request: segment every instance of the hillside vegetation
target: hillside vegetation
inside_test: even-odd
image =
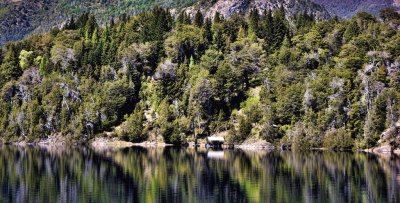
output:
[[[359,13],[349,21],[327,20],[316,22],[312,16],[303,13],[287,20],[284,8],[272,12],[267,10],[261,14],[252,9],[247,17],[237,13],[226,20],[217,12],[212,20],[197,11],[192,19],[182,11],[175,20],[168,10],[157,7],[130,17],[125,17],[104,27],[98,25],[93,15],[85,14],[67,23],[62,30],[54,29],[48,33],[31,37],[5,46],[0,53],[0,135],[3,140],[10,141],[19,139],[32,140],[58,133],[72,139],[87,140],[108,131],[112,131],[122,139],[139,143],[154,134],[163,136],[164,142],[178,144],[216,133],[226,132],[228,142],[240,143],[250,138],[262,139],[275,144],[282,143],[291,145],[295,148],[325,147],[338,148],[364,148],[376,145],[381,133],[399,120],[400,106],[400,31],[394,28],[400,21],[399,15],[390,8],[381,13],[384,23],[368,13]]]
[[[25,36],[31,34],[40,34],[48,31],[55,27],[60,27],[72,16],[79,16],[86,12],[91,12],[102,23],[108,22],[112,18],[117,18],[123,15],[129,15],[136,14],[142,11],[151,9],[155,6],[161,6],[167,8],[180,8],[188,6],[198,0],[88,0],[39,0],[7,1],[0,1],[0,46],[7,42],[19,40]]]
[[[368,12],[376,16],[379,16],[379,10],[389,7],[393,7],[399,11],[400,9],[400,4],[396,3],[399,0],[354,0],[350,1],[342,0],[311,0],[318,4],[324,5],[328,10],[334,14],[343,18],[349,19],[353,16],[359,12]]]

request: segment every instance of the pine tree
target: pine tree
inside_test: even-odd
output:
[[[249,34],[253,34],[259,37],[260,32],[259,25],[260,17],[257,9],[255,8],[250,11],[248,22],[249,20]]]
[[[205,21],[204,26],[204,39],[206,40],[207,44],[211,44],[213,39],[212,27],[212,23],[210,19],[208,17]]]
[[[72,16],[68,23],[65,25],[64,29],[73,30],[75,30],[77,27],[75,23],[74,17]]]
[[[214,25],[216,23],[221,23],[223,20],[223,18],[219,12],[216,12],[214,16],[214,20],[213,21]]]
[[[287,21],[285,17],[285,13],[283,5],[275,12],[275,13],[273,17],[273,36],[272,45],[273,49],[276,49],[280,47],[282,42],[283,42],[285,36],[289,37],[289,30],[287,25],[288,25]]]
[[[87,13],[83,13],[78,19],[75,24],[76,26],[76,28],[84,28],[85,25],[89,18],[89,13],[85,12]]]
[[[349,42],[352,38],[358,36],[360,33],[360,27],[358,25],[357,21],[354,20],[353,19],[347,27],[344,33],[343,37],[345,42]]]
[[[198,10],[195,15],[194,20],[194,25],[199,26],[197,27],[202,27],[204,23],[204,17],[202,13],[200,13],[202,12]]]
[[[16,79],[22,74],[22,70],[19,65],[18,52],[17,47],[14,43],[10,43],[8,44],[7,44],[5,49],[3,62],[0,67],[0,74],[2,81],[0,81],[0,85],[2,85],[6,82],[12,79]]]
[[[261,21],[261,31],[262,29],[260,36],[263,40],[264,39],[265,44],[264,45],[264,49],[268,51],[268,52],[271,51],[272,44],[273,38],[273,21],[272,12],[269,10],[265,10]]]
[[[93,33],[94,33],[98,26],[95,18],[94,15],[90,15],[86,23],[85,28],[85,37],[86,41],[90,40],[92,37]]]
[[[178,25],[191,24],[191,22],[190,18],[185,11],[183,11],[178,15],[177,20],[176,22],[177,24]]]

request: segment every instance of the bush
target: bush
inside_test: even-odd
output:
[[[281,137],[281,135],[279,131],[279,128],[271,124],[271,122],[266,122],[263,127],[261,133],[262,138],[267,141],[271,143],[273,143]]]
[[[304,127],[301,123],[297,123],[296,126],[287,133],[289,143],[290,141],[291,143],[292,149],[297,151],[302,150],[307,150],[311,148],[310,140],[308,136],[306,134]]]
[[[174,123],[166,123],[165,126],[164,124],[160,130],[162,137],[163,135],[164,141],[164,142],[170,144],[179,145],[183,143],[184,141],[184,134],[178,130],[180,129],[175,125],[177,125],[177,121],[172,122]]]
[[[331,129],[327,131],[323,139],[323,146],[327,148],[338,150],[346,149],[350,149],[352,148],[354,144],[353,142],[350,134],[346,132],[347,131],[343,128],[339,128],[341,129]]]
[[[121,125],[121,129],[117,131],[117,135],[123,139],[128,141],[135,142],[141,142],[147,139],[147,134],[143,132],[143,122],[145,119],[144,115],[142,110],[137,107],[134,113],[127,117],[126,118],[126,122],[125,122]]]
[[[249,134],[250,135],[252,128],[252,124],[250,120],[244,117],[239,117],[239,129],[237,137],[237,141],[241,142],[248,138]]]

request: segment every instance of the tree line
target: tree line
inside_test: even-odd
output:
[[[293,16],[287,16],[283,7],[274,11],[251,9],[248,14],[236,14],[227,19],[218,13],[211,19],[205,17],[200,11],[189,13],[182,11],[175,18],[168,9],[156,8],[133,16],[121,15],[118,20],[109,19],[106,26],[99,26],[94,16],[89,13],[70,19],[62,29],[55,28],[51,32],[29,37],[21,41],[9,43],[2,48],[0,54],[0,136],[6,141],[23,139],[34,140],[58,133],[72,139],[87,140],[107,132],[113,132],[122,139],[139,142],[161,134],[165,142],[179,144],[213,134],[225,133],[229,142],[240,143],[249,138],[263,139],[274,144],[288,144],[298,148],[322,147],[341,148],[364,148],[374,146],[385,129],[395,126],[399,118],[400,81],[399,58],[400,49],[399,16],[392,8],[383,10],[379,19],[365,12],[359,13],[350,20],[331,19],[317,22],[314,17],[304,12]]]

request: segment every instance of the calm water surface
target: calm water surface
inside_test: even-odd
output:
[[[358,202],[400,202],[400,159],[394,157],[385,159],[366,154],[319,152],[296,153],[290,152],[247,152],[238,150],[220,151],[210,151],[178,148],[148,149],[137,147],[111,152],[97,152],[87,148],[55,149],[43,149],[31,147],[24,148],[5,146],[0,148],[0,202],[193,202]]]

